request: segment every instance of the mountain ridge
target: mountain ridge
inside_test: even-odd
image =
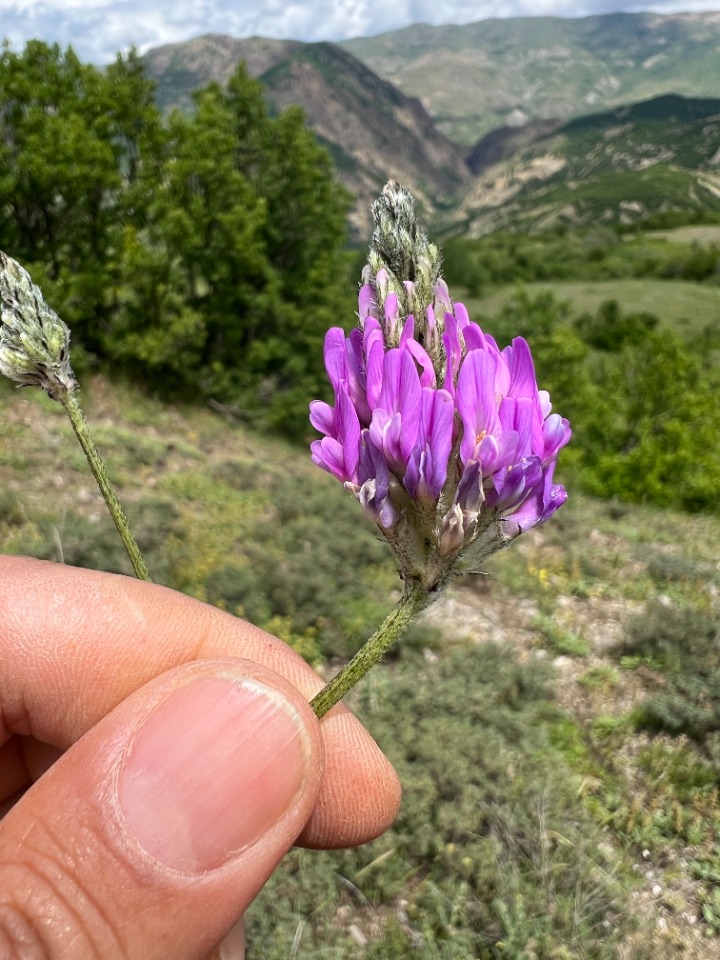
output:
[[[149,51],[144,58],[162,107],[192,108],[192,90],[212,80],[224,84],[242,59],[249,74],[262,82],[272,111],[300,105],[312,129],[333,155],[339,178],[357,198],[350,222],[355,239],[368,234],[370,204],[389,176],[410,183],[428,219],[481,233],[495,225],[535,225],[546,220],[526,216],[531,197],[546,206],[541,192],[554,182],[559,195],[577,190],[577,179],[622,175],[626,198],[608,183],[600,190],[617,206],[616,215],[603,206],[601,216],[627,220],[635,206],[644,214],[659,207],[649,196],[654,167],[674,197],[667,202],[672,209],[684,198],[689,209],[698,210],[703,198],[715,209],[714,169],[720,162],[720,136],[715,146],[693,125],[683,127],[689,142],[698,139],[697,170],[691,171],[687,158],[675,164],[642,155],[647,146],[631,137],[620,138],[631,159],[625,166],[603,146],[616,119],[599,119],[612,110],[631,110],[636,103],[653,104],[647,110],[670,110],[669,95],[690,102],[673,87],[701,88],[698,75],[714,94],[720,89],[720,12],[675,15],[613,14],[574,19],[544,17],[481,21],[460,27],[417,24],[375,37],[335,43],[312,43],[256,37],[237,39],[212,34]],[[596,156],[604,173],[594,172],[576,156],[571,164],[559,144],[579,138],[586,125],[586,154]],[[668,125],[665,133],[653,128],[652,145],[672,136],[670,114],[653,122]],[[582,221],[587,206],[567,197],[569,210]],[[465,145],[463,139],[471,129],[485,132]],[[454,115],[442,114],[444,102],[451,101]],[[589,144],[594,131],[599,141],[599,151]],[[552,202],[549,222],[554,222],[556,203]],[[490,118],[499,121],[486,130]]]
[[[469,24],[436,26],[417,24],[379,35],[342,41],[342,45],[409,95],[419,96],[441,131],[451,139],[468,146],[491,129],[506,125],[514,126],[531,119],[562,118],[672,92],[690,96],[713,96],[720,88],[720,11],[671,14],[639,13],[611,13],[578,18],[526,17],[481,20]],[[462,84],[463,98],[453,97],[450,91]]]

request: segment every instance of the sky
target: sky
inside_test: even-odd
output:
[[[720,10],[720,0],[580,0],[444,0],[443,4],[433,0],[271,0],[0,0],[0,38],[7,38],[18,52],[31,37],[74,47],[82,60],[100,64],[113,60],[116,53],[135,45],[141,53],[152,47],[179,42],[208,33],[227,34],[237,38],[259,36],[310,41],[343,39],[377,34],[420,22],[434,24],[472,22],[492,17],[531,16],[572,16],[650,10],[660,13],[684,11]]]

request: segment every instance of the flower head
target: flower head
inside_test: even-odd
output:
[[[59,393],[68,394],[75,390],[76,382],[69,363],[69,329],[47,304],[39,288],[33,284],[29,274],[15,261],[0,251],[0,372],[23,386],[39,386],[56,400]]]
[[[325,364],[336,398],[333,406],[318,400],[310,404],[310,423],[325,436],[312,444],[312,460],[344,483],[371,516],[395,552],[403,580],[419,580],[428,591],[440,587],[453,572],[471,570],[519,534],[548,519],[566,499],[565,488],[552,482],[558,451],[570,440],[570,424],[552,411],[548,394],[538,389],[528,343],[520,337],[503,349],[470,318],[463,304],[453,302],[440,272],[440,256],[416,222],[411,193],[391,180],[373,207],[375,229],[359,295],[359,326],[348,336],[338,327],[328,331],[325,342]]]

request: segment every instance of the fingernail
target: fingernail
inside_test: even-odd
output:
[[[118,786],[120,805],[130,831],[149,854],[170,868],[186,872],[201,872],[217,868],[257,841],[293,806],[304,780],[309,756],[309,744],[301,718],[279,692],[251,678],[233,679],[218,675],[197,677],[175,691],[155,708],[133,739],[121,770]]]

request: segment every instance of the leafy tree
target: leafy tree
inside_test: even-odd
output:
[[[120,58],[104,73],[80,62],[71,47],[63,53],[58,46],[30,40],[22,54],[14,54],[6,44],[0,57],[0,244],[30,266],[37,281],[46,288],[48,297],[71,325],[75,338],[91,351],[103,353],[112,322],[109,307],[117,274],[116,247],[124,216],[143,216],[135,196],[133,206],[124,203],[128,184],[136,179],[148,130],[159,130],[160,116],[152,101],[152,83],[145,77],[135,52]]]
[[[720,418],[715,400],[717,386],[702,365],[702,358],[687,347],[679,337],[664,331],[650,334],[642,344],[624,350],[620,357],[614,392],[620,395],[623,412],[622,437],[617,450],[597,449],[590,490],[636,501],[648,500],[659,504],[689,509],[717,509],[717,490],[720,483],[720,451],[717,444]]]
[[[341,310],[352,316],[341,246],[344,236],[347,196],[333,181],[329,157],[305,128],[298,110],[273,118],[267,114],[260,85],[248,77],[241,65],[225,90],[213,83],[195,94],[196,111],[188,118],[176,112],[169,119],[165,164],[150,201],[144,231],[125,232],[126,294],[117,348],[127,365],[174,389],[192,384],[202,395],[239,403],[246,416],[292,433],[306,430],[306,401],[324,389],[321,358],[324,332]]]
[[[632,314],[624,314],[617,300],[611,299],[602,302],[594,316],[586,312],[575,319],[573,326],[583,340],[595,349],[612,352],[619,352],[625,344],[641,344],[649,332],[657,327],[659,321],[657,316],[648,312],[640,312]]]
[[[293,434],[306,430],[307,400],[323,391],[322,337],[342,313],[352,318],[353,308],[343,249],[349,195],[334,181],[330,157],[306,128],[299,109],[273,117],[267,111],[261,86],[240,66],[225,89],[213,83],[195,94],[195,112],[189,117],[176,113],[164,121],[154,101],[154,88],[134,50],[102,71],[81,63],[74,52],[32,40],[20,55],[4,46],[0,60],[0,246],[28,265],[49,299],[71,326],[75,343],[103,362],[140,377],[158,392],[191,394],[239,404],[250,418]]]

